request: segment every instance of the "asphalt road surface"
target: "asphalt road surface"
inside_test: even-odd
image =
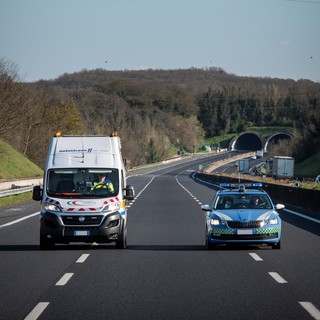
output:
[[[200,165],[215,160],[206,158],[194,159],[156,169],[144,169],[128,178],[128,183],[135,187],[137,198],[128,204],[128,245],[126,250],[116,249],[114,244],[97,245],[84,244],[57,245],[53,251],[39,251],[39,203],[31,201],[19,206],[0,208],[0,319],[149,319],[296,319],[320,319],[320,263],[319,220],[311,221],[284,211],[280,213],[283,220],[282,247],[279,251],[268,247],[248,246],[221,247],[213,252],[205,249],[205,215],[199,205],[210,202],[215,192],[214,188],[193,179],[192,174]]]

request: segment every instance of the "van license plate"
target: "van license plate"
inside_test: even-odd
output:
[[[74,230],[74,236],[89,236],[89,230]]]

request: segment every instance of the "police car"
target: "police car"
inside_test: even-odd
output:
[[[266,244],[270,246],[274,249],[280,249],[281,229],[281,220],[277,211],[286,207],[282,204],[274,205],[267,192],[261,189],[262,183],[251,183],[249,184],[220,184],[221,190],[216,193],[211,205],[207,204],[201,206],[201,209],[207,212],[206,219],[206,245],[208,249],[213,249],[220,244]]]

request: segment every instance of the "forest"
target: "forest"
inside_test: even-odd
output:
[[[44,167],[49,140],[55,131],[60,131],[66,135],[108,135],[112,131],[116,131],[121,138],[123,153],[131,167],[156,162],[172,156],[179,150],[190,152],[207,138],[230,133],[239,133],[253,126],[285,126],[292,129],[295,142],[289,153],[299,161],[320,152],[320,84],[304,79],[297,81],[286,79],[244,77],[228,74],[219,68],[166,70],[112,71],[102,69],[86,70],[70,74],[64,74],[53,80],[42,80],[31,83],[22,82],[15,64],[3,58],[0,61],[0,137],[39,166]]]

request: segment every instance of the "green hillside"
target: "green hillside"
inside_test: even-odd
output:
[[[0,138],[0,180],[8,180],[25,178],[36,177],[40,177],[43,175],[43,171],[33,163],[2,140]]]
[[[320,153],[318,153],[302,162],[299,163],[295,165],[295,175],[300,176],[311,177],[315,177],[320,174]]]

